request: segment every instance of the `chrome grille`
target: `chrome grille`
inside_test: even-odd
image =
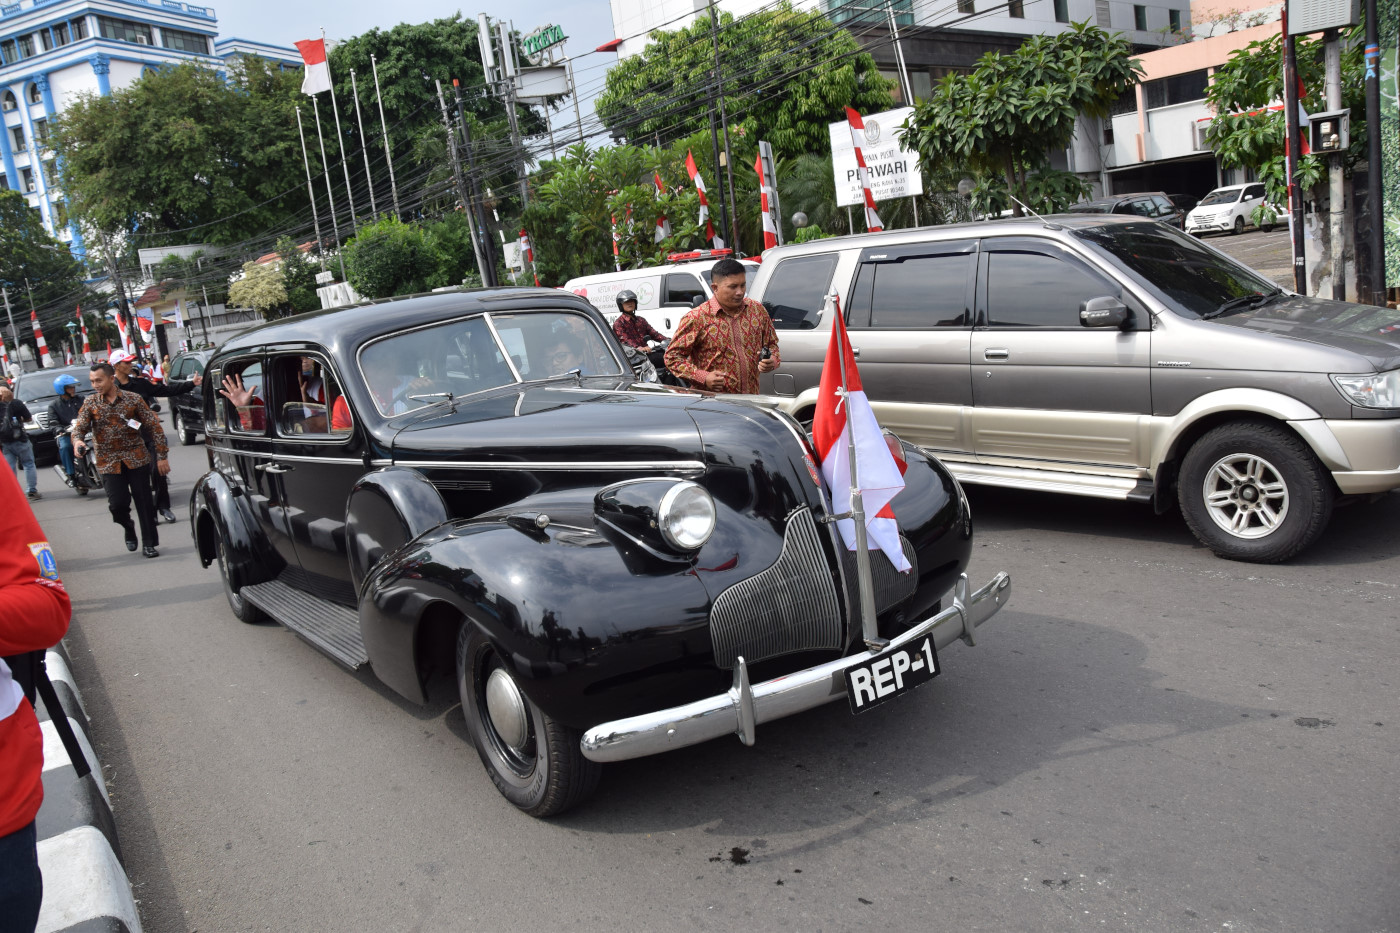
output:
[[[53,427],[52,418],[48,411],[33,411],[33,421],[40,427],[45,429]]]
[[[883,551],[873,547],[869,552],[875,605],[877,615],[893,607],[914,593],[918,582],[918,561],[912,544],[901,534],[900,539],[902,551],[911,568],[906,574],[898,572]],[[860,627],[856,584],[857,576],[855,552],[845,548],[838,532],[835,536],[840,551],[847,598],[847,614],[858,631]]]
[[[783,549],[777,561],[767,569],[723,591],[715,601],[710,616],[710,630],[716,665],[731,669],[740,655],[749,663],[797,651],[821,649],[843,649],[845,642],[841,609],[816,525],[809,510],[804,507],[792,515],[785,531]]]

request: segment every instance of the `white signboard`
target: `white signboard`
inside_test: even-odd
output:
[[[913,108],[907,107],[864,116],[863,156],[870,171],[871,190],[877,204],[903,197],[922,194],[923,186],[918,155],[903,148],[900,127],[913,112]],[[863,199],[849,123],[842,121],[829,125],[837,202],[841,206],[855,206],[863,203]]]
[[[503,243],[505,263],[508,269],[515,270],[523,270],[524,266],[524,253],[519,240],[511,240]]]

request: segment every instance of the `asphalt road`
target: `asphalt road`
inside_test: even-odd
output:
[[[429,708],[410,706],[366,673],[352,676],[278,625],[242,625],[227,610],[215,570],[200,570],[185,521],[188,491],[204,465],[201,449],[175,449],[173,481],[180,525],[164,526],[160,559],[127,554],[100,498],[76,499],[45,472],[36,511],[54,544],[76,611],[69,642],[111,791],[125,855],[147,931],[523,930],[892,930],[1373,931],[1400,930],[1400,803],[1394,779],[1400,745],[1400,495],[1338,512],[1321,543],[1286,566],[1222,562],[1195,543],[1180,518],[1121,503],[972,488],[977,530],[974,582],[1007,568],[1016,588],[1010,606],[986,626],[976,648],[949,647],[938,680],[856,719],[839,703],[763,728],[753,749],[727,739],[660,757],[608,766],[598,795],[583,809],[547,823],[521,816],[495,792],[470,745],[451,682],[437,681]]]

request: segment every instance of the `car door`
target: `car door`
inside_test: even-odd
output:
[[[681,319],[695,304],[697,299],[704,300],[708,298],[708,293],[698,277],[693,272],[671,272],[665,276],[661,299],[661,306],[657,311],[646,315],[656,329],[669,337],[673,334]]]
[[[978,247],[976,238],[896,247],[867,248],[862,252],[849,303],[847,323],[852,346],[856,353],[863,387],[880,424],[919,446],[942,455],[971,455],[972,446],[965,414],[972,404],[969,354]]]
[[[978,460],[1006,465],[1091,471],[1096,467],[1143,468],[1148,455],[1143,421],[1151,414],[1150,369],[1150,316],[1123,287],[1068,248],[1047,237],[983,239],[978,284],[978,323],[971,334],[972,442]],[[1102,296],[1123,300],[1133,310],[1133,329],[1091,328],[1081,325],[1079,314],[1082,303]]]
[[[179,411],[182,421],[188,429],[196,433],[203,433],[203,399],[204,385],[193,387],[190,392],[172,397],[172,406]],[[202,375],[202,363],[197,354],[188,354],[178,360],[172,379],[176,381],[190,381],[194,376]]]
[[[348,425],[333,418],[332,411],[342,393],[342,380],[331,365],[329,355],[319,349],[295,349],[269,356],[269,383],[277,417],[272,419],[273,455],[269,472],[276,472],[283,491],[287,531],[294,542],[302,574],[302,587],[315,595],[351,607],[357,603],[350,571],[345,533],[346,504],[355,482],[365,473],[363,433],[355,429],[353,414]],[[343,411],[350,411],[347,398]]]

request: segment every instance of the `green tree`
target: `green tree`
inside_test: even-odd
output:
[[[202,302],[207,293],[209,303],[223,303],[227,297],[228,274],[225,266],[215,262],[206,250],[199,250],[187,256],[172,253],[166,256],[152,268],[153,277],[159,285],[162,297],[178,292],[182,293],[186,299]]]
[[[316,292],[316,269],[302,249],[302,245],[297,244],[291,237],[283,236],[276,241],[275,250],[279,257],[278,263],[288,297],[287,301],[289,313],[301,313],[318,309],[322,306]]]
[[[229,299],[235,306],[252,308],[267,320],[272,320],[283,315],[288,303],[288,294],[280,269],[273,263],[246,262],[242,267],[243,277],[229,285]]]
[[[783,156],[829,150],[827,124],[843,118],[846,105],[865,113],[890,109],[892,84],[881,77],[873,57],[864,52],[848,30],[837,28],[821,13],[799,11],[786,4],[737,19],[727,12],[719,15],[720,68],[729,120],[749,119]],[[687,29],[652,33],[652,41],[641,54],[625,59],[607,72],[605,91],[594,101],[598,116],[616,138],[665,144],[708,128],[712,105],[711,96],[715,64],[709,17],[702,15]]]
[[[1042,199],[1065,191],[1064,184],[1044,178],[1033,184],[1028,176],[1046,171],[1050,152],[1067,147],[1073,139],[1077,115],[1105,118],[1113,102],[1138,82],[1142,70],[1125,38],[1082,23],[1054,36],[1033,36],[1012,54],[985,54],[970,75],[949,75],[939,82],[930,98],[918,104],[906,127],[906,144],[919,152],[924,165],[964,168],[985,180],[1000,175],[1006,191],[1038,210],[1064,207]]]
[[[429,288],[457,286],[469,279],[479,283],[480,279],[465,212],[455,211],[446,215],[439,221],[427,225],[425,231],[434,248],[436,268],[425,283]]]
[[[106,96],[82,95],[56,121],[54,136],[72,216],[85,226],[110,232],[136,232],[145,246],[186,242],[193,227],[201,240],[215,245],[234,243],[295,222],[305,207],[305,183],[294,111],[299,99],[300,72],[283,70],[255,57],[235,65],[227,76],[191,63],[164,68]]]
[[[418,226],[404,223],[392,217],[362,228],[359,234],[343,248],[349,282],[359,294],[369,298],[382,298],[425,291],[429,280],[438,270],[437,254],[431,238]]]
[[[32,329],[28,324],[30,294],[47,340],[57,346],[59,337],[68,336],[64,326],[74,318],[75,309],[81,304],[93,305],[96,297],[84,283],[83,268],[65,245],[48,234],[38,211],[30,207],[22,194],[12,190],[0,188],[0,282],[8,291],[21,341],[33,345]],[[14,349],[6,321],[0,318],[0,326],[4,326],[6,344]]]

